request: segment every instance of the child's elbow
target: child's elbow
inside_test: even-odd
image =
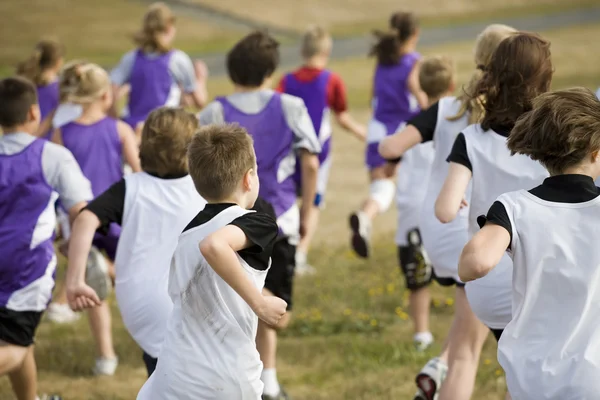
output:
[[[218,240],[217,240],[210,235],[200,242],[199,247],[200,251],[204,258],[208,260],[214,258],[216,254],[218,254],[220,250],[220,244]]]
[[[317,155],[315,154],[307,152],[303,154],[302,161],[302,166],[303,172],[309,173],[311,174],[315,174],[318,172],[319,166],[319,160]]]
[[[458,275],[462,282],[467,282],[484,277],[495,266],[490,264],[489,260],[481,256],[481,252],[477,252],[470,242],[464,249],[459,260]]]
[[[448,207],[443,204],[436,202],[435,209],[435,215],[436,217],[441,223],[446,224],[451,222],[455,219],[456,215],[456,212],[452,210]]]
[[[385,159],[391,159],[395,157],[395,156],[392,152],[390,146],[390,139],[389,141],[387,137],[379,143],[378,147],[378,151],[381,157]]]

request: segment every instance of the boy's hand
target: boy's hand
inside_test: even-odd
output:
[[[75,311],[81,311],[88,308],[92,308],[101,305],[101,301],[94,290],[84,282],[71,286],[67,286],[67,298],[70,308]]]
[[[283,300],[278,297],[274,296],[263,296],[263,300],[259,306],[254,310],[258,317],[263,321],[268,324],[272,326],[276,326],[285,314],[287,309],[287,303]]]

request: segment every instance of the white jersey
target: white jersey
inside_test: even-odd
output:
[[[207,236],[241,216],[254,211],[245,210],[237,206],[230,206],[206,222],[182,233],[172,261],[169,279],[169,292],[174,304],[173,312],[168,323],[168,331],[156,370],[137,396],[141,400],[202,400],[206,399],[225,400],[259,400],[262,394],[263,385],[260,379],[262,364],[255,343],[258,319],[246,302],[224,281],[220,278],[204,258],[198,248],[200,242]],[[268,269],[258,270],[254,269],[238,255],[242,267],[257,289],[262,290]]]
[[[427,185],[430,174],[434,156],[434,150],[433,143],[427,142],[418,145],[409,150],[403,155],[401,164],[398,172],[397,183],[396,203],[398,211],[398,224],[396,234],[396,244],[402,246],[408,245],[408,233],[419,226],[422,205],[426,195]]]
[[[463,131],[466,143],[467,154],[472,167],[472,189],[470,203],[468,227],[471,238],[480,229],[476,218],[485,215],[492,204],[500,194],[521,189],[530,189],[539,185],[548,175],[547,170],[540,164],[524,155],[512,155],[506,145],[507,137],[500,135],[492,130],[484,131],[479,124],[469,126]],[[511,294],[512,262],[508,255],[504,255],[499,264],[485,277],[467,283],[466,288],[467,296],[472,309],[477,316],[484,324],[493,329],[503,329],[511,319]]]
[[[448,173],[449,166],[446,160],[451,150],[457,135],[468,126],[469,112],[454,122],[447,119],[458,114],[462,103],[455,97],[444,97],[438,101],[438,114],[436,126],[432,141],[434,149],[431,171],[427,184],[426,193],[422,202],[419,225],[424,247],[431,262],[437,276],[445,278],[452,278],[458,282],[458,261],[461,251],[468,240],[467,227],[468,209],[461,209],[455,219],[447,224],[443,224],[436,218],[434,210],[436,201]]]
[[[189,175],[178,179],[161,179],[142,172],[124,176],[126,188],[122,224],[122,229],[115,260],[116,270],[115,292],[124,324],[131,335],[144,351],[152,357],[157,358],[166,332],[168,318],[172,309],[172,302],[168,295],[167,286],[170,263],[179,235],[190,221],[204,207],[205,202],[195,189],[192,179]]]
[[[591,400],[600,397],[600,331],[597,324],[600,319],[600,211],[600,197],[581,203],[562,203],[543,200],[526,191],[502,194],[498,199],[504,206],[512,226],[512,238],[510,251],[514,264],[513,283],[513,319],[506,327],[499,342],[498,359],[505,372],[508,388],[514,400]]]

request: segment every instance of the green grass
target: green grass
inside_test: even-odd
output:
[[[406,293],[396,262],[395,246],[392,241],[396,218],[394,210],[378,218],[375,225],[374,258],[366,262],[355,258],[348,248],[347,214],[359,204],[367,186],[367,175],[363,168],[364,145],[335,129],[334,162],[328,193],[328,206],[324,211],[310,261],[318,270],[317,276],[297,278],[295,289],[295,310],[291,325],[279,342],[278,375],[295,400],[310,400],[407,399],[414,393],[414,375],[429,357],[436,354],[451,322],[452,310],[452,291],[433,285],[433,307],[431,323],[437,342],[431,350],[423,354],[415,352],[412,347],[412,330],[407,313]],[[131,400],[146,379],[140,352],[124,329],[112,297],[115,345],[121,362],[115,377],[97,378],[91,376],[94,354],[94,346],[84,319],[68,327],[43,323],[39,330],[36,349],[39,368],[40,392],[59,392],[68,400]],[[600,37],[600,24],[542,33],[551,41],[555,71],[553,88],[579,85],[594,88],[600,84],[600,56],[595,38]],[[360,58],[332,62],[331,68],[341,74],[347,84],[353,113],[362,123],[368,120],[369,112],[366,107],[372,72],[371,60]],[[489,338],[481,360],[474,400],[501,400],[504,393],[503,375],[496,361],[495,341]],[[466,82],[472,71],[472,42],[425,49],[427,54],[451,54],[456,61],[459,82]],[[210,79],[209,88],[212,94],[230,93],[231,87],[225,78]],[[12,399],[8,380],[3,377],[0,381],[0,399]]]

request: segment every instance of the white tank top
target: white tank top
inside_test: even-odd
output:
[[[115,292],[124,323],[131,335],[144,351],[153,357],[157,357],[165,335],[168,318],[172,308],[172,302],[168,296],[167,285],[170,262],[180,234],[189,222],[204,208],[205,202],[196,190],[190,176],[174,179],[161,179],[142,172],[125,176],[125,198],[121,232],[115,260],[116,272]]]
[[[510,252],[514,263],[513,284],[513,318],[504,330],[499,344],[498,359],[506,374],[508,387],[514,399],[597,399],[600,392],[600,332],[597,325],[600,320],[600,214],[600,197],[581,203],[562,203],[545,201],[523,190],[504,194],[497,199],[504,205],[512,225],[512,239]]]
[[[181,236],[173,257],[169,278],[169,293],[175,305],[168,324],[168,331],[159,360],[158,368],[151,378],[148,391],[152,396],[146,398],[166,400],[177,399],[259,399],[264,385],[260,380],[262,365],[255,343],[258,319],[250,307],[226,282],[221,279],[203,257],[198,247],[204,238],[241,216],[254,211],[246,210],[232,205],[204,224],[186,231]],[[245,273],[258,290],[262,290],[267,272],[253,269],[238,254],[238,259]]]

